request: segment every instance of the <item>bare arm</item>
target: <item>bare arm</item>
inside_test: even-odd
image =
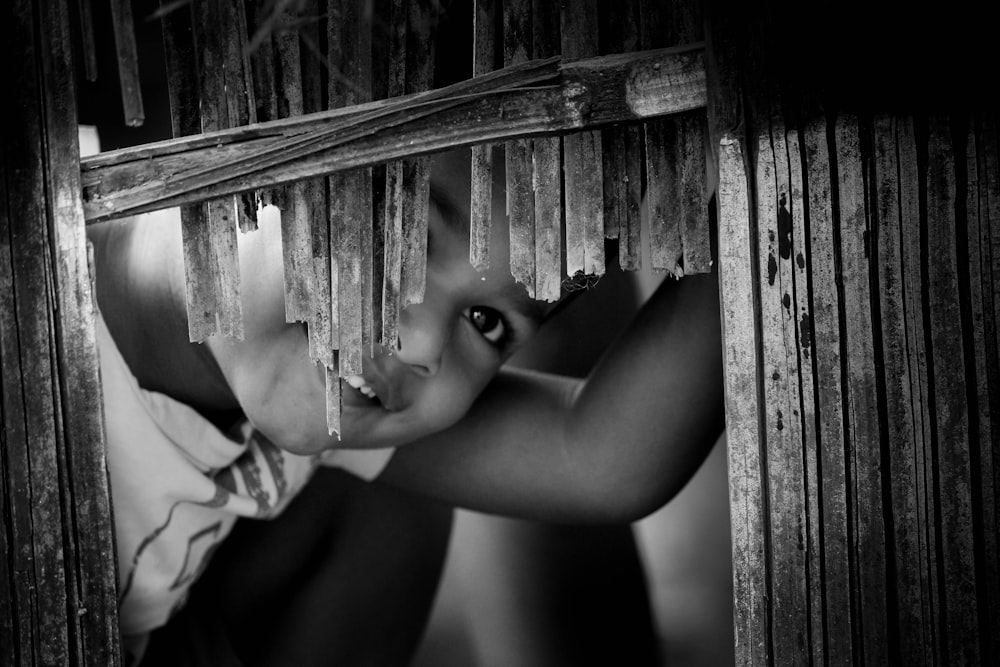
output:
[[[631,520],[654,510],[679,491],[704,459],[723,427],[723,400],[718,290],[715,274],[666,281],[643,308],[627,332],[584,382],[524,371],[505,371],[488,387],[463,422],[433,438],[400,448],[380,479],[460,505],[489,512],[554,520]]]

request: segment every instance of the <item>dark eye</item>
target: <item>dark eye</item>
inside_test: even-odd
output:
[[[484,306],[474,306],[468,309],[466,315],[473,325],[486,340],[495,345],[500,345],[505,341],[507,333],[507,328],[503,317],[500,312],[492,308]]]

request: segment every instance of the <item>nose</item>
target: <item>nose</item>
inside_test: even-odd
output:
[[[434,376],[438,372],[450,335],[450,328],[446,317],[425,303],[408,305],[401,313],[398,325],[397,352],[398,359],[409,366],[417,374],[424,377]]]

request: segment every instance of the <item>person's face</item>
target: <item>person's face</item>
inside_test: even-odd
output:
[[[467,216],[462,209],[448,210],[432,197],[430,209],[425,299],[422,303],[409,305],[400,314],[398,329],[399,347],[395,350],[380,349],[373,358],[365,356],[362,376],[346,378],[342,385],[342,443],[352,447],[398,446],[440,431],[458,421],[498,370],[502,362],[537,329],[538,306],[529,299],[523,286],[515,283],[505,261],[481,274],[469,264]],[[494,214],[494,221],[506,230],[506,224]]]

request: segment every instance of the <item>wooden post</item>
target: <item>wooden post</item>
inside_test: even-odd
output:
[[[0,662],[11,665],[120,664],[115,563],[94,322],[95,308],[90,281],[81,194],[74,73],[66,2],[19,2],[4,4],[0,17],[11,32],[1,48],[3,80],[19,92],[0,131],[0,358],[2,421],[0,436],[0,553]]]

